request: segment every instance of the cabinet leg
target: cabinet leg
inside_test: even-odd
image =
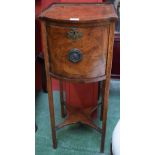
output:
[[[107,59],[106,74],[105,87],[103,83],[102,85],[103,89],[102,94],[103,92],[102,97],[103,95],[102,102],[103,100],[103,105],[102,110],[103,108],[102,117],[102,128],[101,143],[101,152],[104,152],[105,139],[106,129],[107,112],[108,108],[108,99],[109,95],[110,81],[111,73],[112,63],[113,49],[114,33],[113,33],[115,29],[115,23],[112,23],[109,28],[109,39],[108,52]]]
[[[50,77],[48,75],[47,80],[48,93],[49,103],[50,117],[51,122],[52,134],[53,148],[57,148],[56,135],[55,120],[54,108],[53,99],[52,87],[50,86],[52,86],[52,82]]]
[[[61,110],[61,115],[64,119],[65,115],[65,106],[64,108],[65,104],[64,106],[64,100],[63,87],[63,83],[60,79],[60,96]]]
[[[105,79],[107,80],[103,81],[102,86],[103,90],[102,91],[102,107],[101,111],[102,113],[101,112],[102,118],[102,127],[101,142],[101,152],[104,152],[105,139],[106,131],[106,124],[107,118],[108,104],[109,89],[110,83],[110,79]]]
[[[49,60],[48,56],[48,52],[46,36],[46,28],[44,23],[42,21],[41,25],[42,35],[43,49],[45,49],[44,53],[45,55],[45,62],[46,72],[47,84],[48,96],[49,104],[50,118],[52,133],[53,148],[56,148],[57,147],[56,136],[55,118],[54,107],[53,100],[52,85],[52,80],[49,74],[49,64],[48,60]]]

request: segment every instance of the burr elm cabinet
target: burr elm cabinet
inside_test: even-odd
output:
[[[79,123],[85,124],[97,130],[101,135],[101,152],[104,152],[104,147],[106,128],[107,111],[108,105],[109,88],[111,69],[112,64],[113,44],[114,37],[115,23],[117,16],[114,8],[112,4],[105,3],[79,4],[71,4],[68,3],[64,4],[55,4],[51,6],[46,9],[41,13],[40,17],[42,24],[42,36],[43,46],[45,57],[45,62],[47,81],[49,104],[51,123],[52,132],[53,148],[57,148],[56,135],[56,130],[70,124]],[[94,124],[90,116],[96,107],[91,107],[87,109],[80,110],[75,107],[66,107],[70,113],[66,118],[64,122],[58,125],[55,125],[55,117],[51,83],[52,78],[60,79],[60,87],[61,109],[62,116],[65,117],[64,101],[63,97],[62,88],[62,80],[67,80],[71,82],[75,82],[86,83],[90,82],[103,81],[102,92],[103,90],[102,96],[103,95],[102,99],[103,101],[101,111],[102,124],[102,128],[101,128]]]

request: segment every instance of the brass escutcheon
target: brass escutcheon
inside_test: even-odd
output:
[[[80,39],[83,35],[81,31],[80,33],[77,29],[78,28],[70,28],[72,29],[68,32],[67,33],[67,37],[72,40],[76,40]]]

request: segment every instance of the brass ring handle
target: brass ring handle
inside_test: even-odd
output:
[[[80,50],[79,50],[75,48],[73,49],[71,49],[68,53],[68,60],[73,63],[76,63],[82,60],[83,55]]]

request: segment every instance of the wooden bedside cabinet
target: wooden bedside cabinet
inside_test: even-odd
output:
[[[56,148],[57,147],[56,138],[56,130],[70,124],[78,123],[82,123],[87,125],[95,129],[102,134],[101,143],[101,152],[105,151],[104,150],[104,146],[106,127],[107,112],[109,91],[110,76],[111,72],[112,60],[113,43],[114,37],[115,23],[117,16],[114,8],[112,4],[105,3],[77,4],[71,4],[67,3],[65,4],[55,4],[51,6],[44,10],[40,16],[42,23],[42,31],[43,45],[45,57],[45,61],[47,81],[48,89],[49,105],[51,117],[51,125],[52,131],[53,147]],[[70,112],[65,121],[59,125],[55,126],[55,118],[53,101],[51,85],[51,77],[61,80],[67,80],[73,82],[79,82],[83,83],[94,82],[104,80],[103,85],[103,96],[102,117],[103,122],[102,128],[100,128],[92,122],[90,115],[94,110],[94,108],[89,108],[82,111],[75,107],[66,107]],[[63,97],[61,92],[61,103],[63,106]],[[64,111],[63,107],[61,111]]]

